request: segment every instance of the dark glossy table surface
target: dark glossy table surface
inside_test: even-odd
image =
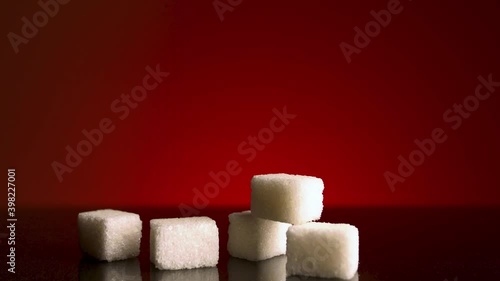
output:
[[[321,221],[334,222],[346,222],[356,225],[360,231],[360,263],[359,274],[356,280],[367,281],[393,281],[496,280],[500,280],[500,209],[487,208],[336,208],[324,210]],[[173,280],[177,281],[218,280],[269,280],[276,281],[285,279],[281,274],[284,263],[279,257],[264,262],[254,263],[232,258],[228,254],[226,249],[228,220],[226,215],[242,209],[204,209],[201,214],[211,217],[217,221],[220,234],[220,260],[217,268],[179,271],[159,271],[152,268],[149,261],[149,220],[153,218],[178,217],[181,213],[176,209],[119,208],[123,210],[139,213],[143,222],[143,238],[141,244],[141,253],[138,258],[114,263],[97,262],[83,257],[79,249],[77,234],[77,214],[85,209],[19,210],[16,228],[16,274],[7,273],[7,246],[3,237],[1,241],[1,267],[0,280]],[[292,278],[296,280],[318,280],[314,278]]]

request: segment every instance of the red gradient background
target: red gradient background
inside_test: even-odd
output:
[[[493,80],[500,80],[500,4],[493,0],[466,4],[453,1],[400,1],[403,8],[369,45],[347,63],[339,47],[343,41],[353,44],[354,26],[362,27],[372,19],[370,11],[384,9],[388,1],[244,1],[220,21],[211,1],[172,0],[103,2],[71,0],[15,55],[6,35],[2,42],[3,89],[2,116],[2,158],[4,168],[13,167],[17,170],[17,207],[77,206],[82,207],[144,206],[176,206],[181,203],[192,204],[194,188],[202,189],[211,180],[207,173],[224,169],[228,161],[237,160],[243,169],[218,196],[210,200],[210,206],[236,205],[248,208],[250,200],[250,180],[253,174],[281,172],[315,175],[325,180],[325,205],[330,206],[467,206],[500,205],[499,153],[500,88],[454,132],[442,119],[444,111],[474,92],[478,75],[493,74]],[[383,176],[386,170],[396,172],[399,155],[407,156],[415,147],[413,140],[427,138],[435,127],[444,128],[449,137],[404,183],[398,184],[392,193]],[[81,131],[97,128],[101,118],[111,118],[117,127],[59,184],[51,165],[54,160],[64,163],[66,145],[73,147],[84,138]],[[110,109],[111,102],[141,83],[147,65],[157,65],[172,74],[122,121]],[[249,163],[237,150],[238,145],[268,125],[273,109],[284,107],[298,116]],[[2,9],[2,34],[20,33],[23,16],[31,17],[40,8],[35,1],[10,1],[8,9]]]

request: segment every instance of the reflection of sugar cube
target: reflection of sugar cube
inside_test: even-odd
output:
[[[231,257],[228,263],[228,281],[253,281],[257,280],[262,281],[285,281],[286,277],[286,263],[287,259],[285,255],[281,255],[273,258],[262,261],[254,262]]]
[[[249,210],[244,212],[235,213],[229,214],[229,237],[227,245],[228,250],[231,256],[245,259],[255,261],[267,259],[276,256],[285,254],[286,250],[286,232],[290,224],[283,223],[259,218],[253,216]]]
[[[219,281],[219,276],[217,267],[201,268],[192,269],[176,270],[158,270],[152,266],[151,271],[151,280],[154,281]]]
[[[150,221],[151,230],[150,235],[150,255],[151,261],[159,269],[187,269],[203,267],[212,267],[217,265],[219,256],[219,238],[218,229],[214,220],[207,217],[192,217],[190,218],[154,219]]]
[[[333,278],[350,279],[354,277],[358,269],[359,255],[359,238],[358,229],[352,225],[346,224],[314,223],[307,223],[307,224],[292,226],[287,232],[287,275],[297,275],[312,276],[324,278]]]
[[[314,277],[306,276],[294,275],[296,276],[288,276],[286,279],[286,281],[327,281],[325,280],[336,281],[341,279],[327,279],[318,277]],[[348,281],[359,281],[359,275],[357,272],[352,278],[347,280]]]
[[[106,209],[108,210],[101,210],[79,213],[78,218],[78,228],[80,245],[83,252],[95,258],[108,261],[121,260],[139,256],[142,225],[139,215],[121,211]]]
[[[261,218],[294,224],[300,224],[319,219],[321,215],[323,207],[323,195],[322,193],[324,188],[323,181],[319,178],[309,176],[305,176],[282,174],[255,175],[251,181],[251,186],[252,190],[251,197],[251,210],[253,215]]]
[[[83,260],[80,264],[79,271],[79,281],[93,281],[98,280],[109,281],[113,280],[130,281],[142,281],[140,266],[139,261],[136,257],[135,259],[130,259],[118,261],[110,262],[103,262]]]

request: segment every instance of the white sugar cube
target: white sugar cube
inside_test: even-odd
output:
[[[264,260],[276,256],[285,254],[286,250],[286,233],[290,224],[284,223],[258,218],[252,215],[250,211],[234,213],[229,215],[229,226],[228,231],[229,237],[227,245],[228,250],[231,256],[254,261]]]
[[[266,219],[294,224],[300,224],[319,219],[321,215],[323,207],[323,191],[324,187],[322,179],[316,177],[295,175],[281,174],[268,174],[266,175],[257,175],[252,178],[251,183],[251,208],[252,214],[258,217]]]
[[[110,262],[84,261],[80,263],[78,280],[83,281],[108,280],[135,281],[141,281],[142,279],[139,261],[136,257],[135,259],[130,259],[118,261]]]
[[[228,263],[228,281],[253,281],[257,280],[262,281],[286,281],[286,261],[287,259],[285,255],[281,255],[273,258],[262,261],[254,262],[231,257]]]
[[[159,269],[167,269],[171,270],[182,269],[187,269],[203,267],[212,267],[217,265],[219,256],[219,234],[215,221],[207,217],[191,217],[189,218],[153,219],[150,223],[151,228],[150,237],[150,257],[151,261]]]
[[[347,224],[313,223],[309,223],[290,227],[287,232],[287,275],[297,275],[312,276],[324,278],[331,278],[350,279],[354,277],[358,269],[359,255],[359,236],[358,229],[354,226]]]
[[[105,209],[107,210],[101,210],[79,213],[78,218],[78,229],[80,246],[83,252],[99,260],[113,261],[126,259],[138,256],[140,251],[140,244],[142,233],[142,224],[139,215],[127,212]]]
[[[151,268],[151,280],[154,281],[219,281],[219,276],[217,267],[210,267],[208,268],[202,268],[179,270],[159,270],[155,268]]]

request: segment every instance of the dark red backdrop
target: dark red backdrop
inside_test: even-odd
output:
[[[386,8],[388,1],[244,1],[220,20],[211,1],[121,1],[115,3],[71,0],[27,44],[20,45],[16,55],[6,36],[2,42],[3,90],[2,166],[17,168],[17,197],[19,207],[62,206],[102,207],[107,206],[192,204],[193,188],[201,189],[210,181],[209,172],[222,170],[230,159],[240,162],[242,171],[210,202],[210,206],[227,205],[250,206],[249,180],[255,173],[282,172],[317,175],[325,180],[325,203],[330,206],[457,205],[500,205],[499,157],[500,89],[486,101],[455,132],[443,120],[442,113],[474,92],[478,76],[492,74],[494,80],[500,81],[500,4],[496,1],[462,4],[455,1],[401,1],[403,10],[348,64],[339,47],[342,41],[353,44],[354,27],[364,27],[372,18],[370,11]],[[398,183],[392,193],[383,175],[386,170],[396,172],[400,153],[406,157],[415,148],[414,139],[428,138],[435,127],[444,128],[449,138],[403,183]],[[111,118],[116,128],[70,173],[65,173],[60,184],[51,166],[52,161],[64,162],[67,144],[74,148],[83,137],[81,130],[97,128],[101,118]],[[171,75],[123,120],[110,110],[110,103],[142,82],[146,66],[159,65]],[[267,126],[273,115],[272,109],[285,107],[297,117],[248,163],[238,151],[238,145]],[[22,16],[30,17],[40,9],[35,1],[11,1],[9,9],[2,9],[2,34],[21,33]]]

